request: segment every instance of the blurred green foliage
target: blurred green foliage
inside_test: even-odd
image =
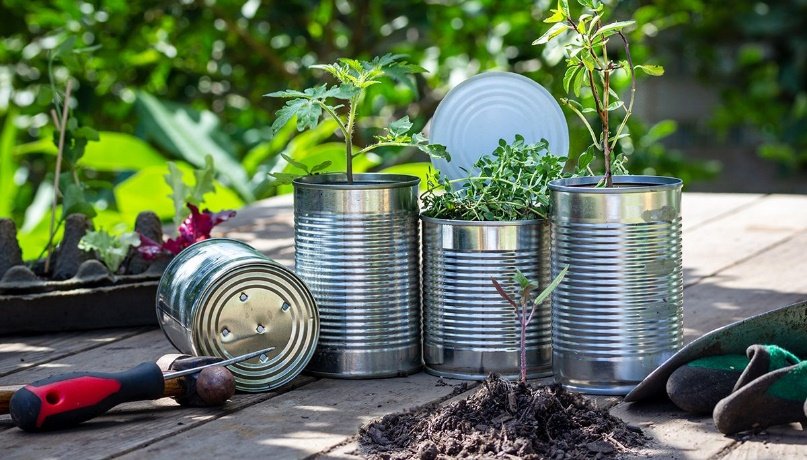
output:
[[[41,242],[42,221],[47,221],[54,148],[49,113],[56,88],[63,88],[68,77],[75,80],[74,118],[101,133],[100,142],[90,143],[80,165],[88,197],[99,212],[95,224],[117,232],[132,224],[137,210],[154,209],[166,220],[173,214],[169,191],[162,178],[171,159],[186,173],[204,165],[205,154],[213,156],[217,170],[217,191],[206,198],[209,208],[232,207],[283,191],[267,183],[267,172],[281,172],[289,166],[278,153],[297,159],[307,149],[335,149],[339,141],[328,127],[298,135],[293,129],[283,130],[272,140],[270,133],[273,115],[282,102],[261,98],[263,94],[285,88],[304,89],[322,80],[324,74],[307,66],[345,56],[365,59],[388,52],[404,54],[430,72],[417,78],[415,86],[377,85],[368,91],[379,91],[367,99],[378,106],[360,108],[363,114],[376,114],[357,130],[356,145],[364,145],[375,128],[408,115],[417,130],[423,128],[447,90],[468,77],[488,69],[511,70],[529,76],[557,95],[562,95],[563,58],[559,48],[530,46],[547,28],[540,20],[554,3],[547,0],[412,0],[393,2],[366,0],[180,0],[169,2],[154,0],[4,0],[0,5],[0,191],[0,215],[14,217],[33,247]],[[725,83],[723,102],[714,118],[715,126],[727,134],[750,123],[766,141],[762,151],[794,167],[804,163],[807,99],[804,93],[805,29],[797,24],[805,15],[805,0],[789,0],[773,4],[744,0],[725,5],[704,0],[627,0],[616,3],[616,19],[635,19],[639,25],[630,35],[634,55],[643,62],[663,64],[669,69],[684,56],[681,68],[694,69],[715,84]],[[630,155],[632,172],[677,175],[686,181],[708,177],[715,169],[669,151],[657,141],[675,131],[671,121],[647,127],[636,120],[628,127],[636,137],[618,148]],[[356,170],[380,170],[425,159],[413,148],[394,157],[381,150]],[[74,36],[73,48],[87,52],[73,53],[53,66],[54,87],[49,83],[48,60],[54,49]],[[583,128],[569,115],[572,159],[588,144]],[[423,172],[423,164],[405,168]],[[623,90],[628,82],[615,82]]]

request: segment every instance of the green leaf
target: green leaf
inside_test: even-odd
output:
[[[198,167],[203,167],[205,163],[204,155],[211,155],[217,167],[218,177],[236,190],[245,200],[254,201],[254,195],[249,186],[250,182],[246,172],[232,156],[233,146],[229,144],[228,137],[219,129],[220,123],[218,117],[210,111],[197,111],[187,107],[161,101],[146,92],[137,92],[137,107],[139,111],[142,131],[146,133],[159,145]]]
[[[619,100],[621,101],[615,101],[610,103],[607,108],[607,111],[613,111],[618,109],[619,108],[624,106],[624,105],[623,101]]]
[[[563,84],[565,92],[568,94],[571,86],[578,73],[582,71],[582,67],[578,65],[574,65],[567,68],[563,79]]]
[[[79,138],[85,139],[89,141],[99,141],[100,137],[98,132],[90,127],[83,126],[76,129],[72,133],[74,137]]]
[[[86,251],[96,251],[100,259],[112,273],[116,273],[127,255],[130,247],[137,247],[140,243],[139,236],[133,232],[124,233],[117,238],[104,230],[87,232],[78,244],[79,249]]]
[[[309,172],[312,174],[322,171],[329,167],[332,163],[332,161],[328,160],[323,162],[312,167]]]
[[[558,9],[561,10],[566,17],[571,17],[570,11],[568,3],[568,0],[558,0]]]
[[[657,65],[637,65],[633,67],[635,71],[641,71],[651,76],[660,76],[664,74],[664,70],[663,66]]]
[[[553,280],[537,297],[534,302],[534,304],[538,305],[544,302],[554,290],[555,290],[565,277],[569,269],[569,265],[566,265],[561,271]]]
[[[288,163],[290,165],[296,168],[301,170],[305,173],[308,174],[311,172],[306,164],[296,161],[289,156],[284,153],[281,153],[281,157],[283,157]]]
[[[545,44],[550,40],[556,37],[570,28],[569,26],[564,23],[556,23],[539,38],[532,42],[533,45]]]
[[[90,218],[94,217],[97,214],[94,208],[86,199],[83,190],[80,185],[70,182],[61,187],[63,198],[62,197],[63,217],[65,217],[71,214],[83,214]]]
[[[412,136],[412,141],[414,142],[418,149],[431,156],[437,158],[445,159],[449,162],[451,159],[450,155],[445,146],[441,144],[430,144],[427,138],[419,132]]]
[[[193,187],[189,189],[188,194],[185,201],[199,206],[204,202],[204,194],[211,193],[215,190],[213,183],[215,169],[212,157],[209,155],[205,155],[205,168],[194,170],[195,183]]]
[[[137,170],[151,166],[165,166],[166,162],[165,158],[143,140],[128,134],[102,131],[98,142],[89,143],[86,147],[85,151],[78,164],[84,167],[98,171],[122,171]]]
[[[292,184],[294,180],[300,177],[304,177],[304,174],[297,174],[289,173],[276,172],[268,174],[275,180],[272,182],[274,186],[288,185]]]
[[[311,98],[310,94],[303,92],[295,90],[287,89],[288,90],[283,90],[265,94],[264,93],[263,97],[283,98]]]
[[[588,167],[595,157],[595,153],[593,147],[589,147],[588,149],[578,156],[577,165],[579,171],[586,171]]]
[[[629,21],[619,21],[605,25],[600,28],[596,31],[592,37],[592,41],[593,40],[601,36],[606,37],[614,34],[620,31],[626,27],[635,25],[636,22],[632,20]]]
[[[302,131],[316,127],[322,114],[322,107],[316,102],[310,99],[301,99],[290,99],[284,106],[276,112],[276,118],[271,127],[273,134],[277,133],[281,128],[293,118],[296,117],[297,130]]]
[[[172,192],[168,195],[173,205],[173,211],[172,215],[174,224],[177,228],[184,218],[186,205],[185,200],[188,195],[188,189],[183,179],[183,175],[174,162],[168,162],[168,173],[164,177],[166,183],[170,188]]]
[[[410,121],[408,116],[404,116],[404,117],[395,121],[391,123],[388,129],[389,133],[394,137],[404,136],[409,132],[413,125]]]
[[[561,22],[566,20],[566,17],[563,12],[559,7],[558,9],[554,9],[550,10],[552,14],[548,17],[544,19],[543,23],[556,23]]]
[[[17,195],[18,188],[14,181],[14,177],[18,166],[14,158],[13,152],[17,131],[14,121],[16,117],[16,108],[12,105],[6,116],[0,136],[0,217],[11,217],[15,199]]]
[[[526,277],[521,271],[517,269],[513,279],[519,286],[522,291],[529,289],[533,289],[537,287],[537,285]]]

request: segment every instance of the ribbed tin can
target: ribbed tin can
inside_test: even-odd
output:
[[[438,219],[423,216],[423,308],[424,360],[427,372],[445,377],[482,380],[492,371],[509,378],[518,378],[520,371],[520,324],[511,305],[499,295],[492,283],[494,277],[509,293],[517,292],[513,277],[517,268],[530,279],[538,282],[542,288],[549,283],[549,223],[543,220],[500,222],[476,222]],[[527,374],[530,379],[551,374],[550,303],[547,299],[537,310],[528,327],[526,337]]]
[[[683,345],[683,293],[681,219],[681,179],[652,176],[614,176],[614,188],[595,187],[601,177],[584,177],[550,182],[553,206],[552,239],[552,272],[554,277],[567,264],[570,270],[553,294],[553,366],[556,380],[574,390],[595,394],[624,395]]]
[[[381,174],[355,174],[353,184],[347,184],[345,174],[326,174],[301,178],[294,181],[295,256],[296,272],[310,288],[317,302],[322,321],[319,344],[307,370],[316,375],[344,378],[367,378],[406,375],[421,368],[419,232],[417,189],[419,179],[413,176]]]
[[[170,342],[182,353],[229,358],[272,346],[274,350],[258,357],[228,366],[234,375],[237,390],[251,392],[267,391],[289,382],[303,370],[314,353],[319,331],[319,318],[314,299],[307,287],[292,271],[261,254],[248,245],[231,239],[209,239],[194,244],[177,255],[166,268],[159,283],[156,302],[158,322]]]

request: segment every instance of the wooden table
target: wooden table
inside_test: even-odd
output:
[[[264,394],[238,394],[222,409],[182,409],[170,399],[125,404],[75,429],[43,435],[27,434],[13,426],[8,415],[0,416],[0,457],[5,459],[28,458],[198,458],[354,458],[356,428],[375,417],[435,401],[445,400],[455,388],[437,385],[437,378],[422,373],[404,378],[359,381],[319,379],[302,375],[284,389]],[[687,341],[719,326],[807,298],[807,196],[706,194],[688,193],[684,195],[685,324]],[[25,383],[61,372],[76,370],[117,371],[174,351],[159,329],[141,328],[29,336],[0,337],[0,385]],[[619,402],[610,411],[645,430],[656,440],[643,454],[679,458],[782,458],[807,457],[807,435],[795,425],[768,429],[768,434],[743,441],[717,434],[710,419],[683,414],[668,403],[645,405],[638,408]],[[241,211],[224,229],[230,237],[243,240],[290,266],[293,260],[292,223],[288,196],[260,202]]]

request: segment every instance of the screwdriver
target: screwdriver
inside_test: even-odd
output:
[[[166,381],[194,373],[211,366],[225,366],[246,360],[274,350],[274,346],[222,361],[189,369],[164,374],[156,363],[147,362],[125,371],[116,373],[75,372],[50,377],[27,385],[15,392],[9,403],[9,410],[13,421],[20,428],[26,431],[43,431],[71,427],[102,414],[117,405],[126,402],[163,398]]]

